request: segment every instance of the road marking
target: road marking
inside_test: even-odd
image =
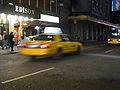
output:
[[[115,58],[120,59],[120,56],[110,55],[105,54],[101,54],[89,53],[84,53],[86,54],[82,54],[84,55],[97,56],[110,58],[114,58],[117,59]]]
[[[112,50],[109,50],[107,51],[104,52],[107,53],[114,51]]]
[[[25,78],[31,76],[44,72],[54,69],[55,69],[55,67],[51,67],[51,68],[46,69],[36,72],[25,75],[15,78],[1,82],[3,84],[4,84],[14,81]]]

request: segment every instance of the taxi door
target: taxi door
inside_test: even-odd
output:
[[[74,51],[73,48],[74,50],[74,45],[72,43],[69,39],[67,35],[60,35],[62,47],[63,47],[63,52],[66,53]]]

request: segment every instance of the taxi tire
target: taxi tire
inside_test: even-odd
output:
[[[56,53],[56,55],[55,53],[52,57],[52,59],[61,59],[63,55],[62,54],[62,50],[63,49],[59,48]]]
[[[77,48],[77,51],[75,51],[75,55],[80,55],[81,50],[79,45]]]
[[[36,58],[36,56],[30,56],[31,60],[35,60]]]

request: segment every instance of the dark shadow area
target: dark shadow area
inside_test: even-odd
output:
[[[29,62],[36,62],[49,63],[56,63],[61,62],[67,60],[81,58],[79,57],[85,56],[81,53],[80,55],[76,55],[73,53],[67,53],[69,54],[65,54],[59,59],[54,59],[50,57],[46,57],[42,58],[41,56],[38,56],[33,59],[32,58],[28,56],[29,58]]]

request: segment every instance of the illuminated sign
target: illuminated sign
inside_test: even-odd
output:
[[[15,5],[15,11],[21,13],[34,15],[34,10],[31,10],[31,9],[20,6]]]
[[[59,23],[59,17],[49,15],[41,14],[41,18],[40,21],[44,21],[48,22]]]
[[[112,11],[116,11],[120,10],[120,0],[112,0]]]
[[[61,34],[62,32],[61,28],[57,27],[45,27],[44,32],[44,33],[55,34]]]

